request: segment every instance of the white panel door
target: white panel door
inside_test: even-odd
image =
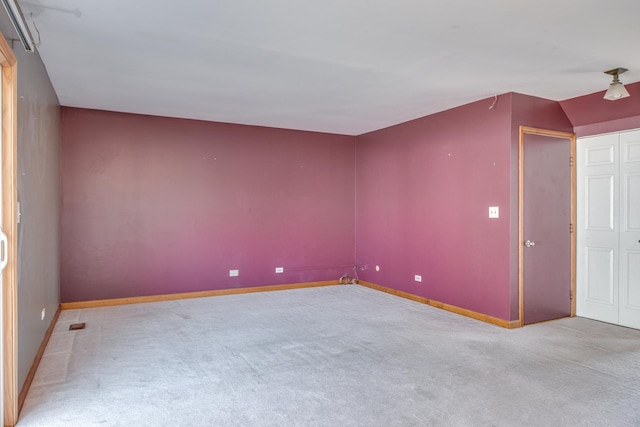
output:
[[[576,315],[617,324],[619,320],[618,298],[619,266],[619,190],[619,146],[617,133],[599,136],[579,139],[577,145],[577,230]]]
[[[640,329],[640,130],[629,132],[620,133],[620,158],[621,204],[620,215],[621,223],[620,246],[620,301],[619,324]]]

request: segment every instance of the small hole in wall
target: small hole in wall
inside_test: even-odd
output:
[[[69,326],[69,330],[78,330],[85,329],[86,324],[84,322],[82,323],[78,323],[72,324]]]

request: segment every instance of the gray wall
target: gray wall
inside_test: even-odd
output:
[[[18,379],[21,388],[59,303],[59,225],[60,203],[59,153],[60,149],[60,106],[45,68],[38,53],[27,53],[19,42],[13,42],[12,46],[18,62],[18,195],[22,213],[18,231]],[[8,41],[17,37],[4,9],[0,6],[0,30]],[[41,321],[41,310],[46,308],[46,318]]]

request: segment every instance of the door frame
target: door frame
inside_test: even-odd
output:
[[[576,307],[576,214],[577,210],[576,201],[576,137],[574,133],[557,131],[525,126],[520,126],[519,133],[518,158],[519,156],[518,171],[518,278],[519,308],[519,325],[524,327],[524,217],[524,143],[525,135],[535,135],[563,139],[569,139],[570,143],[571,209],[570,239],[571,253],[570,257],[571,297],[571,317],[575,317]]]
[[[4,380],[3,388],[4,396],[3,409],[5,426],[14,426],[18,420],[18,397],[17,316],[17,196],[17,60],[10,45],[0,32],[0,60],[2,84],[1,98],[2,112],[2,227],[8,238],[7,253],[8,263],[3,273],[3,317],[2,321],[3,333],[3,352],[2,357]]]

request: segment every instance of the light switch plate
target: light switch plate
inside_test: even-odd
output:
[[[499,218],[499,207],[495,206],[493,207],[489,207],[489,218]]]

